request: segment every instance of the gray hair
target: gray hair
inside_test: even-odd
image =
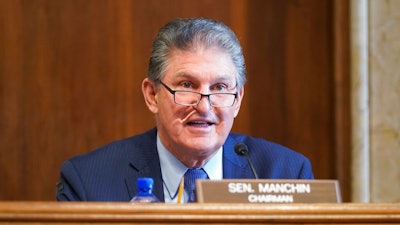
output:
[[[238,88],[242,87],[246,81],[246,71],[244,58],[240,44],[234,32],[227,26],[221,22],[203,18],[192,18],[190,19],[177,19],[173,20],[160,29],[153,43],[152,52],[150,59],[148,71],[148,77],[154,81],[161,81],[166,69],[168,61],[168,56],[171,49],[175,48],[181,50],[189,50],[199,45],[206,47],[218,47],[230,55],[237,72],[237,76],[236,79]]]

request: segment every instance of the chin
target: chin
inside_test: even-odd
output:
[[[204,139],[198,139],[194,140],[192,139],[187,145],[190,149],[199,150],[197,151],[206,150],[217,149],[219,145],[218,144],[216,141],[210,141],[210,139],[208,138]]]

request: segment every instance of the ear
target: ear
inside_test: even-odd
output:
[[[145,78],[142,83],[142,91],[144,98],[146,104],[150,111],[155,114],[158,113],[157,96],[157,90],[156,85],[154,82],[147,78]]]
[[[235,111],[234,116],[236,119],[237,114],[238,115],[240,108],[242,100],[244,96],[244,85],[239,91],[238,93],[236,105],[235,103]]]

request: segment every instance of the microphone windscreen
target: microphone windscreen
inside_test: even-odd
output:
[[[247,154],[248,150],[247,145],[246,145],[242,143],[239,143],[235,145],[234,149],[236,153],[237,154],[241,156],[243,156]]]

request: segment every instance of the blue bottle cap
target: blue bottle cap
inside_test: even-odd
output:
[[[154,182],[152,178],[137,178],[137,187],[139,190],[144,189],[152,189],[153,187]]]

